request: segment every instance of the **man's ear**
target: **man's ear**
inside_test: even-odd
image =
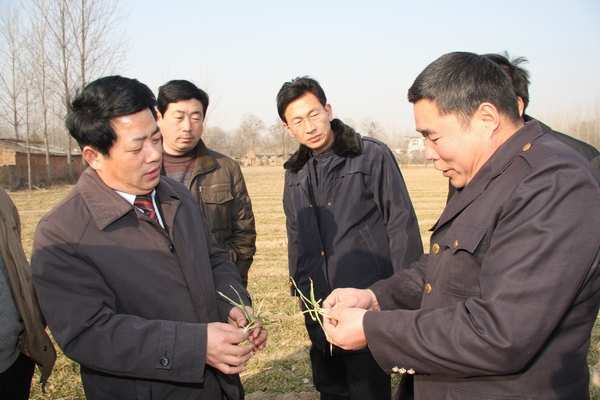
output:
[[[525,108],[523,99],[519,96],[517,96],[518,102],[518,103],[519,114],[522,118],[524,114],[524,108]]]
[[[500,122],[500,115],[495,105],[489,102],[482,102],[476,111],[476,115],[487,129],[486,130],[491,133],[495,131],[498,126]]]
[[[328,116],[328,120],[331,122],[334,119],[333,114],[332,108],[330,104],[326,104],[324,108],[325,108],[326,111]]]
[[[158,109],[156,109],[156,121],[157,123],[161,121],[162,121],[163,118],[162,115]]]
[[[292,131],[287,124],[287,123],[284,122],[283,125],[284,130],[290,135],[290,137],[294,138],[295,140],[295,137]]]
[[[104,157],[99,151],[94,149],[90,146],[84,146],[83,151],[82,149],[82,154],[84,158],[90,167],[95,170],[100,170],[101,168]]]

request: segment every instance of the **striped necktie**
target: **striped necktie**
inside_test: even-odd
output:
[[[156,211],[154,208],[152,199],[150,195],[137,195],[133,205],[137,207],[154,222],[159,223]]]

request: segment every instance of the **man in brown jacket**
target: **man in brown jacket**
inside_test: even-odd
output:
[[[240,274],[244,287],[247,287],[248,273],[256,250],[255,246],[256,234],[254,216],[250,199],[239,164],[230,158],[206,147],[202,139],[203,126],[209,102],[208,94],[187,80],[172,80],[160,87],[157,99],[158,118],[157,122],[163,137],[163,174],[182,183],[188,187],[200,206],[209,225],[212,233],[221,248],[228,251]]]
[[[23,251],[21,243],[21,230],[19,214],[14,204],[4,189],[0,188],[0,349],[0,399],[28,400],[31,382],[36,362],[40,366],[42,388],[46,383],[56,359],[56,353],[52,343],[45,329],[45,322],[42,316],[31,280],[29,264]]]
[[[117,76],[97,79],[83,88],[73,100],[66,122],[70,134],[76,139],[89,166],[67,197],[42,218],[36,230],[32,260],[32,275],[42,308],[54,337],[66,355],[81,364],[81,377],[87,399],[243,399],[244,393],[238,375],[255,350],[264,348],[267,332],[259,327],[246,331],[242,329],[248,322],[240,309],[229,304],[218,292],[237,299],[236,291],[250,304],[249,297],[228,254],[217,246],[193,197],[183,185],[160,175],[162,154],[161,135],[155,120],[155,98],[150,89],[136,80]]]

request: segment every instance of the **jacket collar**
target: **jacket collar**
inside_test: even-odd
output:
[[[482,194],[492,180],[503,173],[514,161],[518,157],[528,150],[530,146],[525,145],[530,144],[544,133],[538,121],[532,120],[512,135],[506,142],[501,145],[487,162],[481,168],[469,184],[459,191],[451,198],[437,223],[431,228],[431,232],[451,220]]]
[[[208,149],[204,143],[202,139],[200,139],[196,147],[196,158],[194,170],[193,174],[204,173],[212,170],[216,168],[217,164],[214,158],[210,154]]]
[[[81,175],[76,186],[93,219],[99,230],[103,230],[108,226],[134,209],[132,205],[104,183],[97,173],[92,168],[88,167]],[[156,188],[157,203],[160,198],[162,214],[165,224],[170,226],[171,215],[165,209],[171,205],[174,199],[179,203],[179,197],[170,184],[166,177],[162,177]]]
[[[340,119],[334,119],[331,123],[331,128],[333,132],[334,136],[333,151],[337,156],[341,156],[345,153],[349,153],[358,154],[361,150],[360,135],[351,127],[345,124]],[[291,156],[289,160],[284,163],[284,169],[293,170],[300,170],[308,160],[310,158],[311,150],[307,147],[303,145],[300,145],[298,150]]]

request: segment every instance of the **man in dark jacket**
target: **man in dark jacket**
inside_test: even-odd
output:
[[[338,119],[333,119],[332,110],[319,83],[309,77],[300,77],[284,84],[277,96],[278,111],[287,132],[300,142],[299,150],[283,165],[286,170],[283,200],[288,238],[290,275],[302,293],[308,296],[314,288],[315,299],[324,299],[334,288],[347,287],[364,288],[408,266],[423,254],[422,243],[415,213],[395,158],[386,145],[374,139],[361,136]],[[349,352],[336,348],[331,352],[320,325],[307,314],[306,325],[312,344],[310,353],[315,387],[321,394],[321,399],[382,399],[391,397],[390,378],[377,364],[368,350]],[[298,294],[292,286],[292,294]]]
[[[417,400],[442,399],[588,399],[589,372],[586,360],[590,342],[590,334],[597,317],[600,300],[600,211],[597,206],[600,195],[600,178],[587,160],[574,150],[544,132],[537,121],[523,122],[509,77],[492,61],[475,53],[449,53],[430,64],[417,78],[408,92],[409,101],[413,103],[416,127],[426,139],[425,155],[459,190],[450,200],[433,229],[429,254],[388,279],[376,283],[366,290],[344,289],[335,291],[323,302],[328,314],[324,325],[332,342],[344,348],[355,349],[368,345],[379,364],[387,371],[414,376],[414,395]]]
[[[183,80],[172,80],[160,87],[157,99],[158,123],[163,139],[163,174],[184,184],[190,191],[202,209],[213,235],[221,248],[228,251],[240,274],[244,287],[247,286],[248,274],[255,252],[256,231],[251,202],[239,164],[230,158],[206,147],[202,139],[205,118],[209,102],[208,94],[189,81]]]
[[[52,343],[45,329],[45,322],[39,307],[30,274],[30,268],[21,244],[21,228],[19,214],[14,204],[4,189],[0,188],[0,399],[28,400],[32,378],[36,362],[40,366],[42,387],[45,385],[54,365],[56,353]]]
[[[264,348],[267,332],[259,327],[246,331],[242,329],[248,322],[240,309],[231,305],[216,292],[221,292],[231,298],[237,298],[236,290],[250,305],[250,299],[228,254],[217,246],[194,198],[182,184],[160,175],[162,156],[161,135],[155,120],[155,98],[149,88],[136,80],[117,76],[97,79],[83,88],[73,100],[66,122],[70,134],[76,139],[89,166],[67,197],[42,218],[36,229],[32,259],[32,274],[42,309],[55,339],[66,355],[81,364],[81,377],[87,399],[241,399],[244,395],[238,374],[255,349]]]

